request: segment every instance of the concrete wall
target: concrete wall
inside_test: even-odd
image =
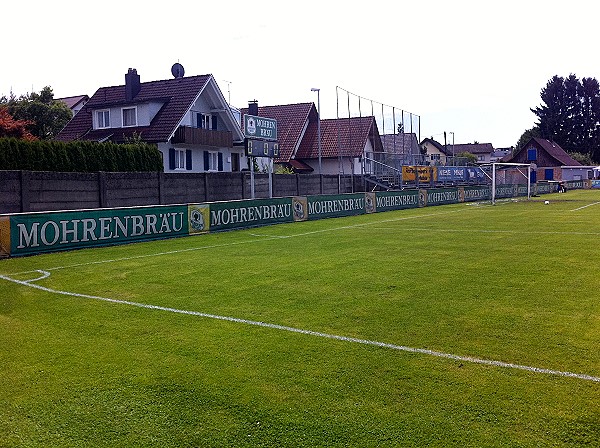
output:
[[[249,172],[225,173],[73,173],[18,171],[0,171],[0,214],[37,211],[69,210],[93,208],[192,203],[221,201],[251,198],[251,177]],[[364,191],[364,183],[360,176],[346,176],[340,177],[336,175],[295,175],[273,174],[273,197],[282,197],[316,195],[321,194],[321,181],[323,194],[338,194]],[[255,198],[269,198],[269,179],[267,174],[254,174]]]

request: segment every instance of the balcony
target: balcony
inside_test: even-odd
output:
[[[180,126],[175,132],[174,136],[170,139],[172,144],[177,144],[198,145],[225,148],[233,148],[233,137],[231,131],[210,130],[185,126]]]

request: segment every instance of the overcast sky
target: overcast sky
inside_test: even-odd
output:
[[[358,95],[361,99],[361,115],[370,115],[372,100],[376,116],[388,114],[385,132],[391,132],[389,110],[406,110],[420,117],[419,138],[432,137],[443,143],[443,132],[447,131],[450,144],[454,133],[455,143],[491,143],[497,148],[514,145],[524,130],[532,127],[537,119],[529,109],[540,105],[540,92],[552,75],[600,78],[600,57],[597,3],[590,0],[528,0],[495,2],[460,0],[281,1],[239,1],[235,0],[154,2],[129,0],[93,2],[62,0],[9,0],[2,7],[3,48],[0,69],[0,95],[18,95],[51,86],[56,98],[86,94],[90,96],[101,86],[123,85],[128,67],[136,68],[143,82],[171,78],[171,66],[177,61],[184,66],[186,76],[212,74],[232,106],[246,107],[249,100],[257,99],[260,106],[318,101],[311,87],[319,88],[322,118],[348,117],[348,99],[352,115],[358,114]]]

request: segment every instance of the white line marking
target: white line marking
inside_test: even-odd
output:
[[[447,229],[425,228],[410,228],[402,227],[404,228],[390,227],[376,227],[376,230],[412,231],[442,232],[474,233],[496,233],[507,234],[542,235],[546,234],[551,235],[588,235],[593,236],[600,235],[600,232],[572,232],[550,231],[536,231],[532,232],[517,230],[518,231],[512,230],[476,229]]]
[[[30,283],[35,280],[25,281],[17,280],[0,274],[0,279],[26,286],[50,293],[97,300],[118,304],[128,305],[141,308],[170,312],[250,325],[318,337],[341,341],[373,346],[412,353],[422,354],[431,356],[484,365],[521,370],[530,372],[578,379],[587,381],[600,382],[600,377],[590,375],[529,366],[499,361],[476,358],[468,356],[462,356],[431,350],[411,347],[363,339],[351,337],[336,335],[263,322],[186,310],[115,299],[57,290]]]
[[[467,210],[465,207],[459,210],[455,210],[407,217],[391,218],[383,220],[324,229],[291,235],[269,236],[265,235],[249,240],[204,246],[195,247],[134,256],[87,262],[68,265],[45,268],[48,271],[58,270],[93,265],[125,261],[176,254],[207,249],[221,248],[233,246],[237,245],[250,244],[272,239],[273,240],[299,237],[322,233],[368,226],[384,223],[402,221],[442,215]],[[39,271],[35,270],[13,273],[10,275],[20,275]]]
[[[600,204],[600,200],[599,202],[592,203],[575,209],[570,210],[572,211],[578,211],[594,205]]]

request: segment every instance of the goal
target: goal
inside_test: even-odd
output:
[[[497,196],[499,188],[504,185],[514,187],[521,185],[525,180],[526,184],[526,195],[529,200],[531,196],[531,171],[536,167],[532,164],[495,162],[480,165],[491,181],[491,200],[492,204],[496,203]],[[523,186],[523,193],[517,192],[517,195],[525,195],[525,186]]]

